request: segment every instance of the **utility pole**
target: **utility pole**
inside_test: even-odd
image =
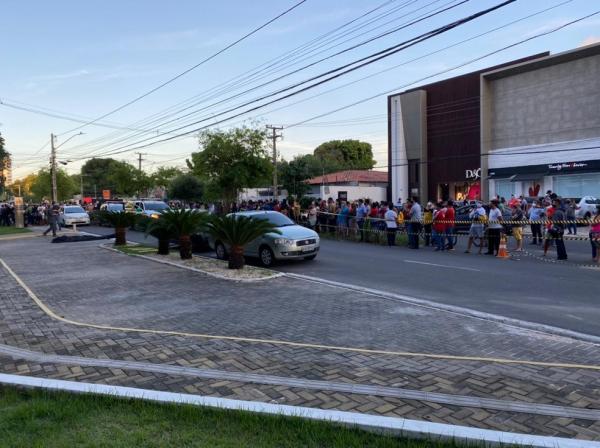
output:
[[[52,190],[52,202],[58,202],[57,193],[57,175],[56,156],[55,137],[53,133],[51,133],[51,137],[50,141],[51,145],[51,155],[50,162]]]
[[[84,192],[83,185],[83,175],[84,174],[80,173],[80,186],[81,202],[83,203]]]
[[[277,134],[277,130],[281,130],[284,128],[281,126],[279,127],[271,125],[267,125],[266,128],[272,131],[271,140],[272,138],[273,156],[273,193],[274,199],[279,200],[278,190],[277,167],[277,159],[276,142],[278,138],[282,138],[282,134]]]
[[[140,172],[142,169],[142,161],[145,160],[141,157],[146,154],[138,152],[137,152],[135,154],[139,155],[138,156],[138,168]]]

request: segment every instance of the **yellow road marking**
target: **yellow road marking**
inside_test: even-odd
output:
[[[27,293],[30,297],[46,315],[56,320],[69,324],[82,327],[125,332],[145,333],[175,336],[253,343],[280,345],[301,348],[328,350],[380,355],[387,355],[403,357],[418,357],[436,359],[497,363],[502,364],[513,364],[574,369],[582,369],[600,371],[600,365],[592,365],[565,363],[558,363],[513,359],[466,356],[412,352],[382,350],[328,345],[277,340],[197,333],[122,327],[94,324],[75,321],[58,315],[51,310],[25,283],[8,265],[4,260],[0,259],[0,263],[5,269]]]

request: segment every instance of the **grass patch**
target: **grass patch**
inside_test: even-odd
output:
[[[0,446],[21,447],[132,447],[136,446],[153,447],[334,447],[368,447],[429,448],[458,447],[458,444],[406,440],[320,422],[315,422],[297,418],[267,416],[251,413],[204,408],[188,405],[175,405],[109,397],[13,388],[0,386]]]
[[[3,235],[16,234],[27,233],[31,232],[31,230],[27,228],[20,228],[12,227],[0,226],[0,236]]]
[[[125,246],[111,246],[116,249],[126,254],[133,255],[143,255],[155,253],[157,252],[157,248],[149,246],[143,245],[127,245]]]

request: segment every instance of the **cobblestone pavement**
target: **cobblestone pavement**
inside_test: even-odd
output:
[[[280,344],[97,329],[68,324],[48,317],[6,270],[0,268],[0,344],[48,355],[64,355],[63,359],[10,352],[0,346],[0,372],[93,382],[369,413],[520,432],[600,440],[600,422],[584,410],[600,410],[599,369],[445,359],[290,346]],[[600,349],[597,345],[537,333],[480,320],[288,278],[253,284],[236,284],[100,249],[96,243],[46,244],[40,239],[26,239],[0,243],[0,256],[43,301],[59,315],[80,322],[129,327],[181,331],[373,349],[578,364],[600,367]],[[441,398],[421,399],[399,398],[385,389],[361,389],[361,385],[440,394],[461,405],[440,402]],[[514,405],[529,404],[523,411],[492,409],[479,399],[494,399]],[[357,393],[337,391],[296,380],[325,381],[333,385],[355,385]],[[214,379],[176,369],[160,370],[157,365],[215,370]],[[118,368],[94,359],[143,362]],[[552,415],[535,405],[555,405],[559,415]],[[279,378],[274,384],[265,384],[267,374]],[[582,410],[584,417],[574,417],[568,410]],[[232,380],[226,373],[249,374]],[[85,357],[87,361],[67,357]]]

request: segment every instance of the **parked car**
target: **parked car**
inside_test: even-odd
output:
[[[103,204],[102,204],[100,208],[101,211],[114,212],[121,212],[125,211],[125,204],[122,202],[107,202]]]
[[[579,199],[574,199],[577,205],[576,214],[576,219],[590,219],[594,214],[597,208],[600,204],[600,200],[592,196],[585,196]]]
[[[139,200],[137,201],[131,201],[125,204],[125,211],[135,213],[142,214],[148,217],[158,219],[161,213],[170,208],[165,202],[158,200]]]
[[[232,214],[236,216],[246,216],[253,219],[268,220],[280,230],[281,234],[267,233],[247,245],[244,251],[244,256],[258,258],[263,266],[271,266],[278,260],[315,260],[320,247],[319,235],[314,231],[305,227],[298,225],[286,216],[276,211],[247,211]],[[229,248],[221,241],[214,241],[209,235],[208,242],[210,247],[215,250],[217,257],[221,259],[226,259]]]
[[[59,221],[62,226],[79,225],[90,225],[90,216],[82,207],[77,205],[78,206],[64,206],[61,210],[59,216]]]

